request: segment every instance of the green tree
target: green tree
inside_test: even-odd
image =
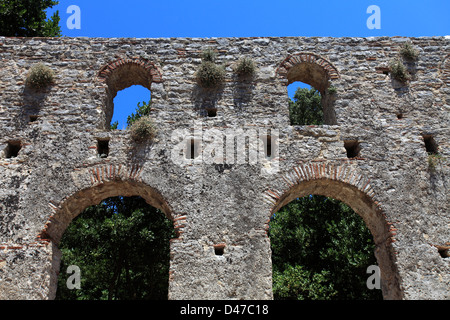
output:
[[[71,222],[60,243],[60,249],[62,253],[60,275],[58,282],[57,299],[74,300],[120,300],[149,299],[154,300],[167,299],[170,255],[169,250],[170,240],[175,234],[172,222],[159,210],[146,204],[145,200],[139,197],[116,197],[106,199],[99,205],[89,207]],[[77,265],[81,271],[81,288],[71,290],[67,288],[66,282],[68,276],[65,271],[69,265]]]
[[[150,114],[151,108],[151,101],[152,103],[151,99],[147,104],[144,100],[142,103],[142,107],[139,102],[135,111],[137,113],[132,113],[131,115],[127,117],[127,127],[129,127],[137,120],[144,116],[148,116]]]
[[[127,116],[127,127],[131,127],[132,124],[137,120],[144,116],[148,116],[150,114],[151,110],[151,98],[150,100],[147,104],[144,100],[141,107],[140,102],[137,104],[137,108],[135,109],[135,113],[131,113],[131,115]],[[115,131],[118,127],[119,123],[120,122],[116,121],[110,124],[110,129]]]
[[[319,92],[315,89],[311,87],[310,89],[306,88],[298,88],[294,95],[293,100],[289,101],[289,109],[290,119],[291,125],[319,125],[323,124],[323,113],[321,101],[321,96]]]
[[[58,1],[48,0],[2,0],[0,3],[0,36],[19,37],[57,37],[61,36],[61,29],[59,25],[60,18],[57,10],[50,19],[47,19],[45,10],[51,8],[59,3]]]
[[[374,246],[372,237],[364,222],[351,208],[339,201],[322,196],[313,195],[292,201],[271,217],[269,232],[272,248],[273,274],[273,289],[275,299],[322,299],[326,300],[337,299],[377,299],[381,298],[380,290],[369,290],[366,285],[367,275],[366,270],[369,265],[376,265],[376,260],[373,253]]]
[[[116,121],[110,124],[110,128],[111,130],[115,130],[118,129],[118,123],[119,125],[118,121]]]

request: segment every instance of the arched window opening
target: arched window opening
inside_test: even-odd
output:
[[[330,83],[325,70],[318,65],[312,63],[304,62],[293,66],[287,74],[288,84],[288,90],[290,85],[294,85],[298,82],[303,84],[302,89],[297,89],[298,95],[294,94],[294,98],[297,108],[291,108],[290,102],[290,113],[291,125],[318,125],[327,124],[329,125],[336,124],[336,119],[334,109],[334,93],[329,92]],[[309,85],[309,91],[305,85]],[[295,112],[296,110],[301,112]]]
[[[162,82],[162,77],[160,72],[156,66],[148,60],[141,58],[136,58],[130,59],[119,59],[104,66],[100,71],[98,75],[99,81],[106,84],[106,97],[104,113],[104,128],[107,129],[116,127],[116,120],[118,129],[124,128],[124,117],[130,114],[130,110],[134,110],[138,102],[143,102],[147,103],[150,99],[151,84],[154,82]],[[118,116],[115,115],[117,107],[115,104],[123,99],[127,100],[126,96],[133,96],[133,101],[130,106],[121,107]],[[119,92],[130,87],[133,87],[120,94],[117,101],[116,96],[118,96]],[[114,122],[112,120],[114,115]],[[143,90],[144,87],[147,91]],[[122,125],[120,119],[123,123]]]
[[[322,120],[320,124],[332,125],[337,123],[334,109],[334,105],[336,90],[331,88],[331,81],[339,78],[337,70],[325,59],[317,55],[310,53],[297,53],[289,56],[282,62],[277,71],[278,76],[282,79],[288,87],[288,91],[292,91],[288,86],[294,83],[299,82],[309,85],[316,90],[311,93],[316,92],[316,96],[320,96],[320,102],[323,115]],[[308,123],[310,119],[300,119],[302,123],[307,125],[318,124],[316,120],[312,123]],[[292,116],[290,124],[295,125],[295,120],[292,124]],[[298,118],[294,116],[293,118]]]
[[[133,117],[134,112],[138,109],[146,106],[151,104],[151,94],[150,90],[140,85],[133,85],[123,90],[119,91],[113,101],[114,105],[114,113],[112,117],[111,124],[111,129],[117,129],[121,130],[125,129],[131,124],[129,119]]]
[[[369,289],[367,285],[367,267],[378,264],[374,254],[375,245],[372,236],[363,219],[348,206],[337,200],[319,195],[311,195],[294,199],[272,215],[269,225],[269,234],[272,251],[273,275],[273,287],[274,299],[289,300],[337,300],[366,299],[371,300],[382,299],[381,290]]]
[[[56,299],[63,300],[136,300],[149,299],[154,300],[167,299],[168,295],[170,252],[170,239],[176,237],[172,222],[162,211],[146,203],[144,199],[138,196],[126,197],[119,196],[104,199],[99,205],[90,206],[74,219],[67,228],[58,246],[62,255],[56,295]],[[72,275],[65,273],[69,266],[78,266],[80,273],[80,281],[79,288],[70,287],[71,279],[67,279]]]

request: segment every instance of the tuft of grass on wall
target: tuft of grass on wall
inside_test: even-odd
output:
[[[219,66],[211,61],[207,60],[202,62],[196,74],[196,78],[197,82],[201,87],[208,88],[212,88],[217,87],[221,83],[222,83],[225,77],[225,70],[223,66]]]
[[[255,65],[252,59],[248,58],[249,57],[244,57],[239,60],[234,70],[237,75],[242,76],[250,76],[254,74],[255,70]]]
[[[439,154],[428,154],[428,166],[431,171],[436,171],[436,169],[439,163],[441,163],[443,160],[443,156]]]
[[[333,86],[330,86],[327,91],[328,91],[329,94],[333,95],[337,93],[337,88]]]
[[[214,63],[215,62],[216,54],[212,49],[207,49],[202,52],[202,61],[205,62],[210,62]]]
[[[399,60],[399,59],[395,59],[390,62],[389,68],[390,66],[390,72],[392,77],[397,80],[404,83],[408,81],[411,77],[408,72],[402,61]]]
[[[156,135],[156,129],[154,124],[150,116],[142,116],[142,117],[133,122],[132,124],[129,128],[130,134],[133,140],[137,142],[146,141],[152,141]]]
[[[26,81],[26,85],[36,89],[40,89],[44,88],[48,86],[54,82],[54,75],[51,69],[47,66],[42,63],[38,63],[38,64],[32,66],[32,67]]]
[[[412,45],[411,42],[405,42],[403,46],[401,47],[400,51],[400,55],[405,59],[411,61],[417,60],[419,53]]]

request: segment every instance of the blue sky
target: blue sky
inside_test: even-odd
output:
[[[76,37],[125,37],[144,38],[167,37],[244,37],[267,36],[329,36],[333,37],[356,36],[360,37],[381,36],[409,36],[409,37],[450,35],[450,0],[330,0],[326,1],[290,0],[269,1],[265,0],[207,0],[166,0],[162,1],[146,0],[61,0],[59,4],[47,12],[59,11],[63,36]],[[115,108],[113,121],[119,120],[119,129],[126,121],[126,115],[133,112],[138,102],[149,100],[150,93],[141,87],[121,91],[114,102]],[[80,7],[80,29],[68,29],[67,21],[74,12],[67,13],[67,8],[72,5]],[[376,5],[380,10],[380,29],[369,29],[366,22],[374,12],[366,13],[370,5]],[[289,94],[291,97],[295,88],[290,86]]]

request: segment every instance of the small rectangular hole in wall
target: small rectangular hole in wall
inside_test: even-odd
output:
[[[107,158],[109,154],[109,139],[98,139],[97,142],[97,148],[98,156],[101,158]]]
[[[18,154],[22,147],[20,141],[9,141],[6,148],[5,153],[6,158],[14,158],[18,156]]]
[[[215,255],[222,256],[224,254],[224,250],[225,246],[224,244],[216,244],[218,245],[214,245],[214,249]]]
[[[30,115],[29,117],[29,121],[30,123],[34,122],[38,120],[38,116],[36,115]]]
[[[438,154],[438,148],[437,144],[434,139],[432,135],[423,135],[423,137],[425,145],[426,150],[428,154]]]
[[[216,117],[217,115],[217,109],[215,108],[208,108],[206,109],[207,113],[207,116],[210,117]]]
[[[448,241],[445,246],[436,246],[441,257],[444,258],[449,258],[450,256],[450,244]]]
[[[388,75],[390,71],[390,68],[385,66],[375,67],[377,73],[381,74]]]
[[[354,158],[358,157],[361,149],[360,146],[359,142],[356,140],[346,140],[348,141],[344,141],[344,146],[347,152],[347,157],[350,158]]]

